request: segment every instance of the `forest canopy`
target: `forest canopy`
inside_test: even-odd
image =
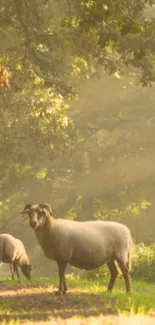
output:
[[[154,165],[155,151],[154,91],[155,71],[155,9],[153,1],[131,0],[112,1],[91,0],[87,1],[37,0],[32,1],[18,0],[0,0],[0,37],[1,41],[0,54],[0,186],[0,216],[3,229],[11,229],[15,234],[23,223],[18,214],[25,203],[45,201],[51,204],[55,215],[69,218],[82,220],[99,218],[123,221],[131,226],[136,239],[148,243],[154,240],[155,236],[152,226],[154,209],[153,200],[155,193],[155,169]],[[141,228],[137,234],[137,224]],[[145,238],[141,237],[145,228]],[[124,81],[128,75],[127,85]]]

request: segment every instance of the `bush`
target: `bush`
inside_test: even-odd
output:
[[[145,246],[142,242],[141,244],[133,246],[132,259],[132,277],[135,279],[148,280],[146,281],[154,282],[155,280],[155,245],[147,246]]]
[[[137,245],[133,245],[132,252],[132,269],[131,276],[133,279],[140,280],[145,280],[151,282],[155,282],[155,245],[147,246],[146,246],[142,243]],[[85,277],[88,279],[93,279],[100,278],[109,277],[109,271],[106,265],[105,265],[100,268],[92,271],[81,271],[80,274],[81,277]],[[120,270],[119,271],[119,277],[122,277]]]

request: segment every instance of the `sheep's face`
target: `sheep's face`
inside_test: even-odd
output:
[[[34,205],[34,207],[30,209],[29,213],[30,223],[31,228],[35,229],[36,230],[38,228],[42,227],[44,224],[46,219],[46,215],[45,211],[40,208],[37,206],[35,207]]]
[[[38,204],[40,205],[35,205],[29,204],[25,207],[23,212],[21,212],[21,214],[25,214],[25,213],[29,215],[30,224],[31,228],[32,228],[36,230],[40,228],[45,224],[46,218],[47,216],[52,214],[52,210],[49,205],[42,203]]]
[[[31,275],[32,267],[33,266],[29,265],[24,264],[24,266],[23,264],[21,268],[23,275],[24,273],[24,275],[29,281],[31,279]]]

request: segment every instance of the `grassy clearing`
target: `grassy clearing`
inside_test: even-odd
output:
[[[49,320],[52,320],[52,324],[92,324],[104,324],[108,325],[119,324],[128,324],[127,321],[133,321],[129,324],[134,324],[134,318],[137,324],[145,325],[145,320],[150,321],[150,325],[155,324],[155,284],[144,282],[132,281],[132,288],[133,292],[130,295],[125,293],[123,280],[118,279],[114,290],[112,294],[106,292],[106,287],[108,280],[104,281],[95,281],[83,279],[69,275],[68,278],[69,293],[65,296],[56,296],[55,291],[58,284],[58,279],[54,278],[46,278],[34,279],[31,284],[24,280],[20,282],[6,279],[0,281],[0,323],[5,324],[11,322],[11,324],[16,323],[32,324],[38,322],[49,324]]]

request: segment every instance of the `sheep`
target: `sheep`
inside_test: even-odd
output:
[[[131,292],[130,283],[131,257],[131,251],[132,239],[130,231],[126,226],[120,223],[112,221],[77,221],[61,219],[54,219],[51,207],[47,204],[41,203],[38,205],[27,204],[21,214],[23,215],[28,214],[31,228],[34,230],[39,243],[46,257],[57,262],[59,273],[59,288],[56,293],[61,294],[61,293],[65,294],[68,289],[65,278],[65,270],[68,263],[73,266],[81,269],[90,270],[97,268],[106,263],[111,274],[108,290],[112,291],[118,272],[115,263],[116,261],[123,275],[127,292]]]
[[[18,279],[20,278],[18,270],[18,267],[20,267],[22,272],[26,278],[30,280],[32,267],[29,262],[29,258],[28,258],[23,242],[9,234],[0,234],[0,262],[9,263],[12,277],[12,280],[14,280],[16,275]]]

